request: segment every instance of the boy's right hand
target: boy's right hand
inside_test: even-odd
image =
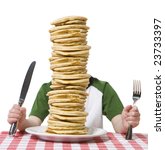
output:
[[[25,119],[26,117],[26,108],[22,107],[21,108],[18,104],[14,104],[13,106],[9,111],[8,115],[8,119],[7,120],[9,124],[11,124],[18,121],[20,125]]]

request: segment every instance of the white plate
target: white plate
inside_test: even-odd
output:
[[[40,139],[43,140],[49,141],[64,142],[79,142],[92,140],[94,137],[98,137],[106,134],[108,132],[103,129],[99,128],[89,128],[88,130],[88,134],[84,135],[65,135],[53,134],[45,132],[45,131],[47,127],[45,126],[37,126],[35,127],[31,127],[26,129],[26,132],[36,136]]]

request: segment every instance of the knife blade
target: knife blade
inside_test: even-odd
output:
[[[36,62],[34,60],[30,65],[27,72],[25,77],[24,80],[21,91],[18,103],[19,106],[22,106],[26,97],[28,91],[32,76]],[[17,122],[13,122],[15,123],[12,123],[9,131],[9,135],[10,135],[14,136],[16,132],[17,128]]]

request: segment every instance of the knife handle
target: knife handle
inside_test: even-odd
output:
[[[126,138],[125,136],[126,140],[132,140],[132,126],[131,124],[128,128],[126,135]]]
[[[12,123],[10,127],[9,134],[10,136],[14,136],[17,130],[17,122],[13,122],[15,123]],[[24,99],[20,98],[18,102],[18,105],[21,107],[24,101]]]
[[[21,107],[23,105],[24,101],[24,99],[20,98],[19,97],[18,105]]]
[[[9,135],[14,136],[16,132],[17,128],[17,122],[13,122],[15,123],[12,123],[9,131]]]

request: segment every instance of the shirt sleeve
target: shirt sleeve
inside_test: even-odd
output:
[[[50,83],[44,83],[39,90],[37,94],[36,98],[34,102],[29,116],[33,115],[34,116],[39,117],[41,120],[42,121],[46,118],[49,113],[48,97],[47,95],[46,97],[47,92],[50,91]]]
[[[119,114],[121,114],[123,109],[123,105],[114,89],[112,88],[110,84],[106,82],[103,92],[103,107],[102,105],[103,109],[102,107],[103,111],[103,114],[111,121],[113,117],[114,117]]]

